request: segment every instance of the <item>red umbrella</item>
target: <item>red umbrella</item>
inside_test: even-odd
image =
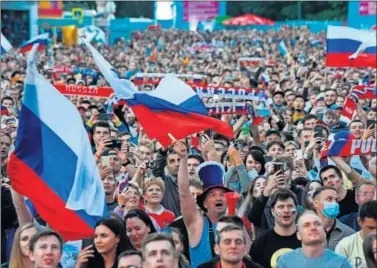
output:
[[[376,25],[373,25],[371,28],[371,29],[376,31],[377,28]]]
[[[275,25],[275,22],[271,20],[252,14],[247,14],[240,16],[236,17],[223,21],[223,25],[245,26],[246,25]]]

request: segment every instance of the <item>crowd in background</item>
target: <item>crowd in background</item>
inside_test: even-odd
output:
[[[204,76],[203,83],[210,86],[263,89],[267,97],[267,101],[252,101],[253,110],[263,109],[270,111],[259,124],[255,124],[255,113],[243,114],[219,114],[214,116],[232,126],[235,138],[230,139],[212,131],[205,131],[176,142],[167,149],[147,136],[131,109],[125,105],[117,106],[109,113],[107,98],[66,95],[77,108],[88,134],[103,183],[107,207],[113,218],[98,222],[94,237],[63,244],[59,234],[52,232],[45,234],[46,224],[30,202],[12,189],[6,170],[8,157],[16,142],[18,121],[24,89],[27,56],[13,51],[1,56],[1,101],[2,109],[1,130],[2,217],[2,263],[11,267],[31,267],[39,261],[38,256],[38,235],[51,238],[49,268],[61,262],[62,267],[143,267],[155,267],[159,264],[172,267],[227,267],[231,264],[242,265],[238,267],[315,267],[375,267],[376,263],[376,174],[377,162],[375,154],[348,157],[330,156],[324,165],[320,156],[325,142],[335,133],[347,132],[356,139],[376,139],[377,100],[358,100],[354,117],[348,125],[340,120],[340,115],[347,97],[353,87],[363,83],[376,87],[376,69],[325,68],[326,33],[313,34],[305,26],[277,31],[233,30],[206,32],[191,32],[173,29],[133,32],[130,40],[120,39],[111,47],[104,45],[97,46],[102,55],[115,67],[120,76],[136,82],[138,73],[172,73]],[[54,66],[66,66],[98,69],[84,44],[68,48],[58,44],[52,44],[38,55],[38,70],[53,84],[69,84],[104,87],[109,85],[101,75],[69,74],[54,73]],[[225,193],[231,191],[240,194],[234,215],[229,212]],[[244,65],[238,60],[243,57],[264,59],[256,65]],[[156,87],[155,82],[138,85],[139,90],[150,91]],[[283,56],[277,47],[283,39],[290,53]],[[221,185],[208,181],[208,174],[219,180]],[[200,172],[207,170],[207,165],[212,167],[214,173]]]

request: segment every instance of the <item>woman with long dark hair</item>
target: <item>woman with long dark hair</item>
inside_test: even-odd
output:
[[[91,268],[117,268],[118,264],[118,256],[124,251],[131,248],[130,243],[127,237],[123,224],[117,219],[102,219],[96,224],[93,244],[83,249],[79,254],[77,263],[75,267],[78,268],[90,267]]]
[[[250,210],[256,198],[257,198],[262,194],[265,187],[267,183],[267,178],[264,176],[257,176],[250,184],[247,194],[246,198],[245,198],[237,212],[237,216],[238,216],[243,219],[244,224],[246,227],[248,232],[253,240],[255,240],[256,236],[256,232],[255,228],[253,228],[252,224],[247,218],[248,211]]]
[[[124,223],[126,231],[127,236],[133,248],[138,251],[142,251],[142,243],[145,238],[148,234],[156,232],[156,230],[149,215],[144,211],[140,209],[129,210],[124,219]]]

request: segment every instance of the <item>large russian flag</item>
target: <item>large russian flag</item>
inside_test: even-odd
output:
[[[22,53],[23,53],[27,52],[31,50],[34,44],[39,44],[38,49],[39,50],[43,50],[47,44],[49,36],[49,33],[46,33],[39,35],[31,39],[25,43],[21,45],[19,52]]]
[[[233,131],[231,126],[226,123],[214,118],[208,116],[208,111],[198,95],[193,91],[191,87],[173,75],[168,75],[163,78],[158,86],[155,90],[148,92],[139,92],[133,83],[125,79],[121,79],[113,68],[93,46],[85,40],[84,41],[91,52],[98,67],[115,92],[117,98],[126,102],[132,109],[149,138],[156,139],[165,147],[172,143],[171,135],[177,139],[181,139],[198,132],[207,129],[212,129],[217,132],[229,137],[233,137]]]
[[[327,37],[326,67],[376,67],[377,63],[376,58],[376,43],[377,41],[375,32],[371,31],[365,31],[343,26],[328,26]]]
[[[13,187],[16,191],[30,199],[43,219],[54,229],[61,233],[65,240],[76,240],[92,236],[96,222],[107,214],[105,202],[105,196],[98,169],[95,163],[87,134],[76,107],[48,82],[43,76],[39,74],[35,66],[35,58],[38,45],[34,45],[29,57],[25,86],[25,94],[23,99],[15,148],[10,157],[7,170]]]

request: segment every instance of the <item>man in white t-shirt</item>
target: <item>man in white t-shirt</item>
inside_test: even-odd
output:
[[[364,203],[360,208],[359,213],[358,222],[361,227],[361,231],[342,239],[335,248],[335,252],[346,257],[354,268],[367,268],[366,261],[364,256],[363,247],[363,241],[365,237],[372,233],[376,232],[377,221],[377,217],[376,213],[377,209],[377,201],[373,200]]]

